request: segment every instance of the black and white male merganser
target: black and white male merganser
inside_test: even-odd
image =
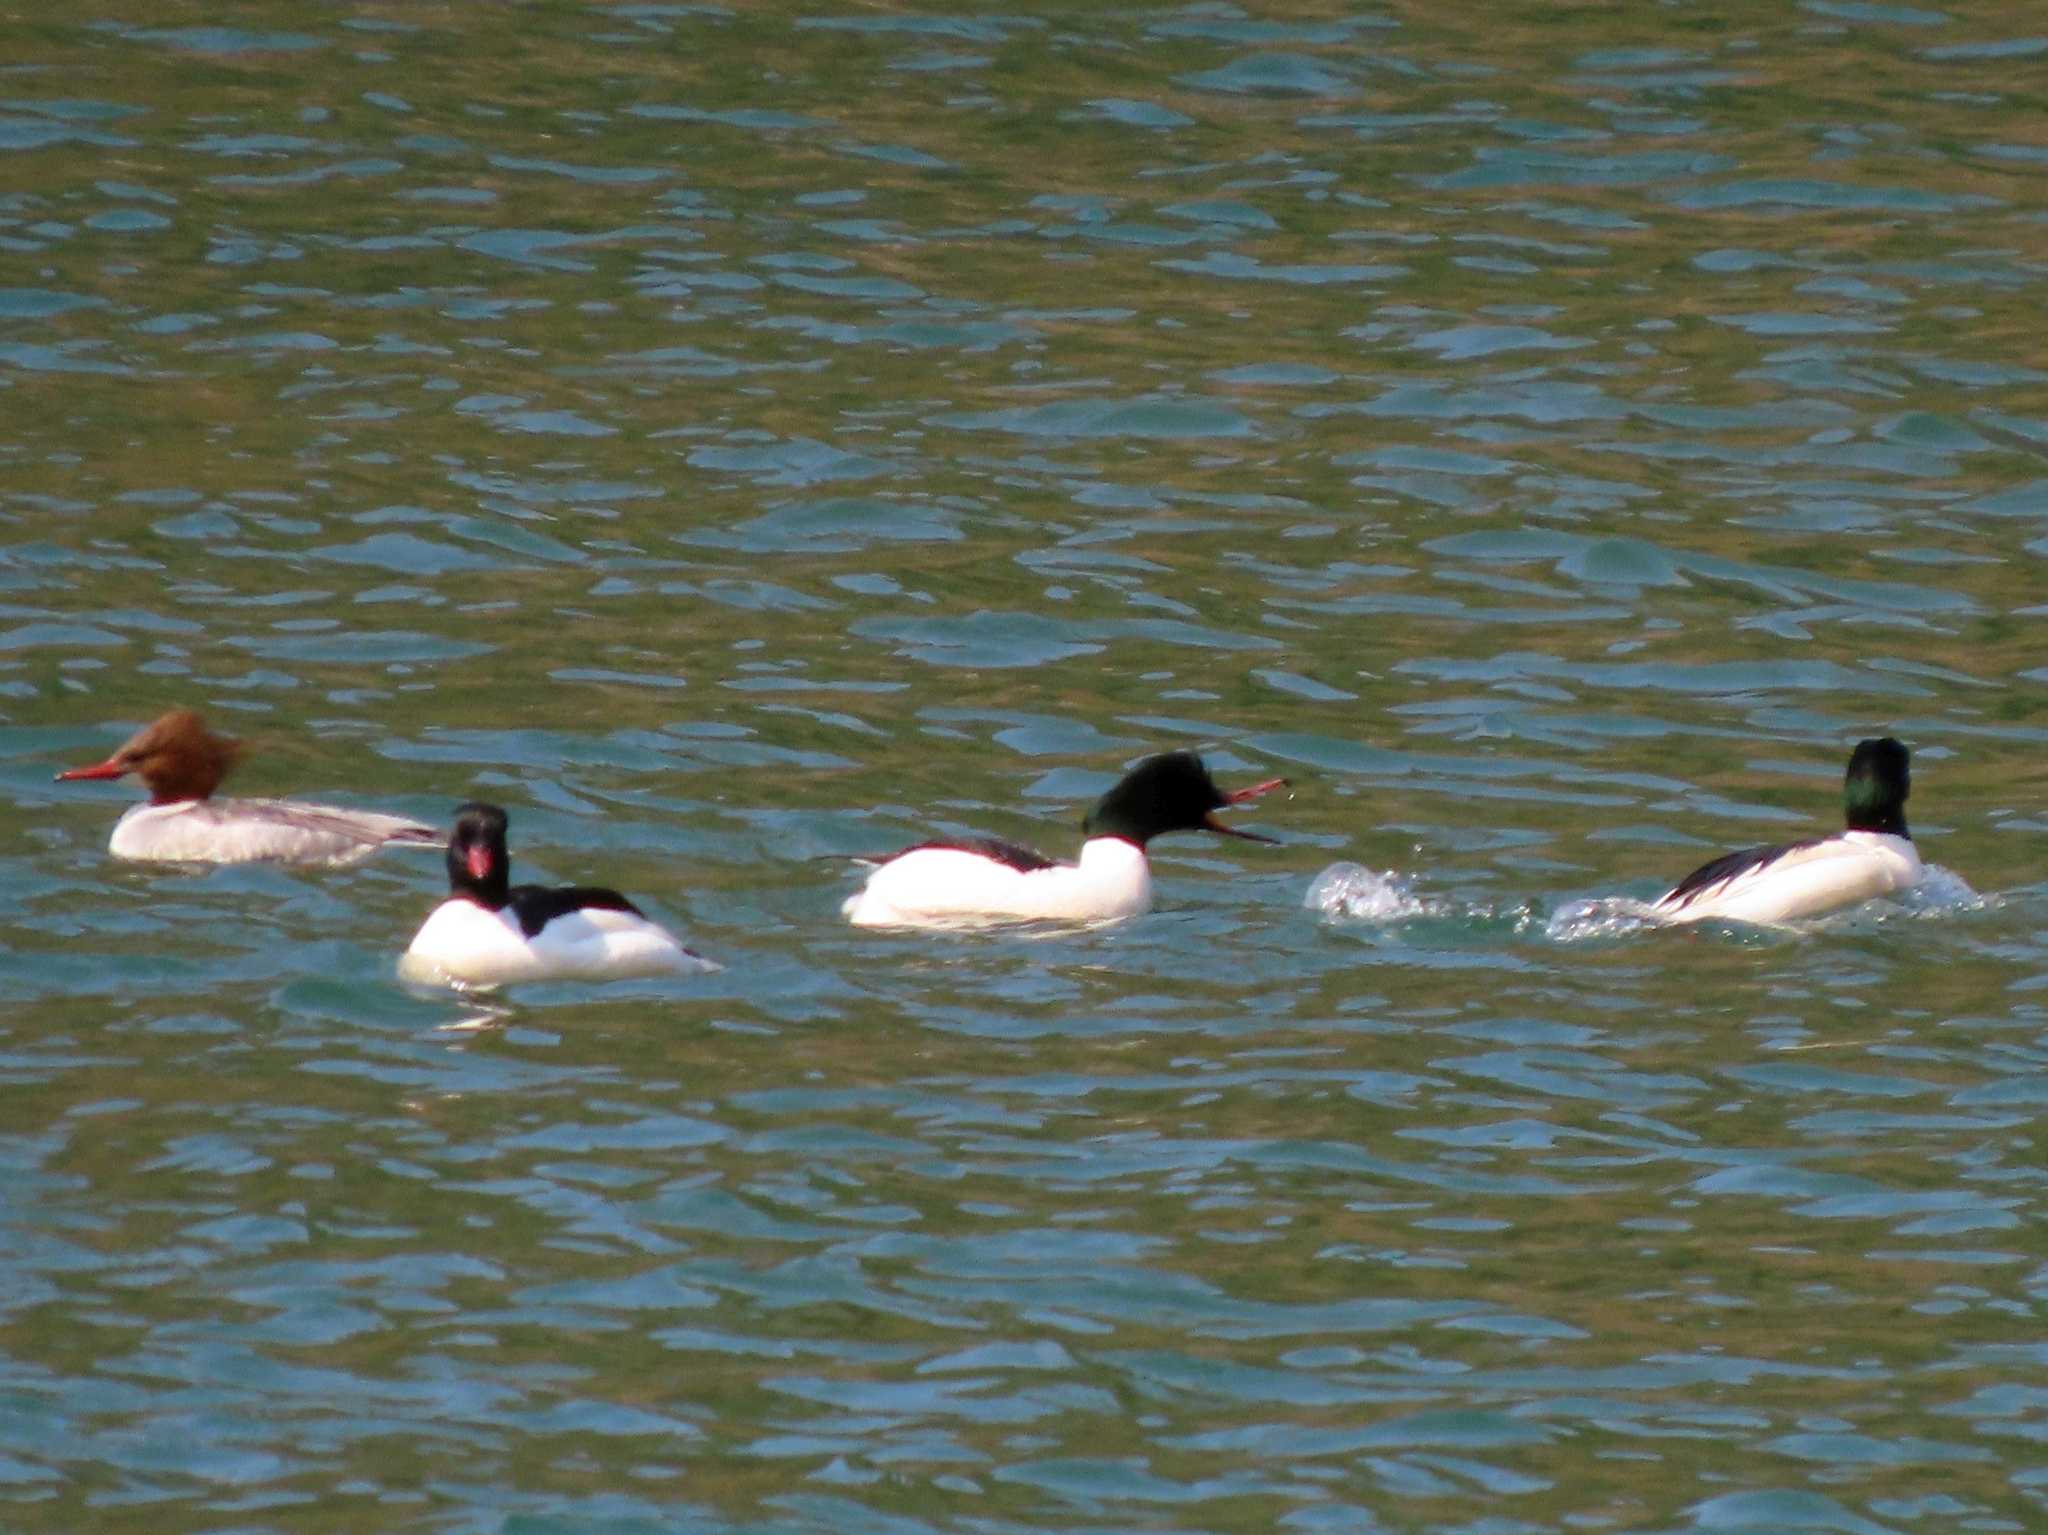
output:
[[[846,900],[841,910],[851,923],[862,926],[945,926],[1000,921],[1041,920],[1094,923],[1121,919],[1143,912],[1150,904],[1151,882],[1145,849],[1151,838],[1170,832],[1203,829],[1263,843],[1274,839],[1221,824],[1211,812],[1255,798],[1287,782],[1278,778],[1226,793],[1218,789],[1196,753],[1182,750],[1145,758],[1096,803],[1083,820],[1084,841],[1076,864],[1059,863],[1025,847],[995,839],[940,840],[919,844],[882,859],[862,860],[876,865],[862,890]]]
[[[1815,916],[1874,897],[1904,891],[1920,880],[1923,866],[1903,816],[1910,789],[1909,752],[1898,740],[1889,737],[1863,740],[1854,750],[1844,778],[1845,830],[1838,836],[1749,849],[1728,854],[1695,870],[1656,903],[1655,914],[1669,921],[1684,922],[1712,919],[1769,925]]]
[[[438,846],[442,835],[433,827],[399,816],[276,799],[212,799],[213,793],[241,753],[241,743],[212,733],[193,710],[165,712],[102,762],[57,773],[57,781],[116,779],[134,772],[150,792],[150,802],[130,808],[115,825],[108,849],[117,858],[174,862],[234,863],[264,861],[342,865],[361,860],[387,843]]]
[[[486,987],[533,980],[618,978],[721,968],[686,948],[618,891],[601,887],[510,886],[506,844],[507,814],[499,806],[473,802],[459,808],[446,853],[451,896],[428,916],[399,963],[405,979],[466,987]]]

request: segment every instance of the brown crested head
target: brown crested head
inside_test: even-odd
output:
[[[148,789],[152,802],[160,804],[209,798],[236,761],[242,749],[240,742],[212,733],[194,710],[176,710],[163,714],[134,735],[103,762],[58,773],[58,780],[107,779],[136,774]]]

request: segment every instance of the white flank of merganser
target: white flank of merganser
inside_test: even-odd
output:
[[[991,920],[1114,921],[1144,912],[1150,905],[1151,881],[1146,853],[1121,837],[1097,837],[1083,842],[1077,862],[1024,869],[968,847],[932,846],[907,851],[876,867],[863,889],[843,902],[843,914],[857,926],[914,926]]]
[[[1920,881],[1923,866],[1904,819],[1903,808],[1911,789],[1908,748],[1890,737],[1862,741],[1853,752],[1845,777],[1845,832],[1833,837],[1749,849],[1719,857],[1689,875],[1656,903],[1655,914],[1669,921],[1723,920],[1765,925],[1794,921],[1907,889]]]
[[[451,896],[428,916],[399,962],[399,974],[407,980],[464,987],[490,987],[534,980],[620,978],[721,968],[689,950],[616,891],[601,887],[510,886],[505,811],[494,805],[471,803],[459,809],[447,852]]]
[[[1144,759],[1106,794],[1083,820],[1085,839],[1076,864],[1058,863],[1030,849],[988,838],[922,844],[878,860],[863,889],[844,901],[841,911],[852,924],[865,926],[937,927],[1020,921],[1107,922],[1139,914],[1150,906],[1152,884],[1145,849],[1151,837],[1175,831],[1203,829],[1265,843],[1273,840],[1214,821],[1212,812],[1254,798],[1286,783],[1279,778],[1227,793],[1218,790],[1196,753],[1179,751]]]
[[[357,862],[388,843],[437,846],[442,838],[434,828],[400,816],[278,799],[212,799],[213,793],[242,751],[238,742],[211,733],[194,711],[176,710],[160,716],[100,763],[58,773],[57,781],[114,779],[134,773],[151,793],[151,802],[131,808],[118,822],[109,840],[109,851],[118,858],[149,861],[231,863],[264,861],[340,865]]]

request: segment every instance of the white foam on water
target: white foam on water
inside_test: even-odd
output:
[[[1412,879],[1389,870],[1376,872],[1353,862],[1337,862],[1324,869],[1312,883],[1304,898],[1303,906],[1333,920],[1387,923],[1416,918],[1455,915],[1453,903],[1418,895]]]
[[[1600,897],[1569,901],[1552,913],[1544,924],[1544,936],[1553,942],[1568,943],[1617,939],[1666,925],[1651,903],[1628,897]]]

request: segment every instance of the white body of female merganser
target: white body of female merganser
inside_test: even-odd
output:
[[[1721,920],[1770,925],[1817,915],[1914,886],[1923,873],[1921,860],[1907,828],[1902,809],[1910,791],[1909,752],[1896,738],[1861,741],[1852,754],[1844,780],[1845,830],[1839,836],[1743,850],[1720,857],[1690,874],[1656,903],[1655,914],[1669,921]]]
[[[1203,829],[1265,843],[1273,840],[1214,821],[1212,812],[1259,796],[1286,783],[1279,778],[1227,793],[1218,790],[1197,754],[1178,750],[1143,760],[1105,794],[1083,820],[1084,840],[1077,863],[1061,864],[1027,848],[993,839],[928,842],[877,860],[864,888],[845,901],[842,911],[853,925],[927,927],[1010,921],[1105,922],[1139,914],[1150,905],[1151,882],[1145,847],[1152,837],[1174,831]]]
[[[101,763],[58,773],[57,781],[116,779],[132,772],[142,780],[152,799],[125,812],[110,837],[109,851],[118,858],[150,861],[228,863],[265,861],[341,865],[356,862],[389,842],[436,846],[442,839],[436,829],[403,817],[278,799],[212,799],[213,793],[240,753],[240,743],[211,733],[196,713],[179,709],[160,716]]]
[[[471,803],[460,807],[446,853],[451,896],[428,916],[399,963],[405,979],[466,987],[487,987],[534,980],[616,978],[721,968],[687,949],[617,891],[600,887],[510,886],[506,812],[493,804]]]

